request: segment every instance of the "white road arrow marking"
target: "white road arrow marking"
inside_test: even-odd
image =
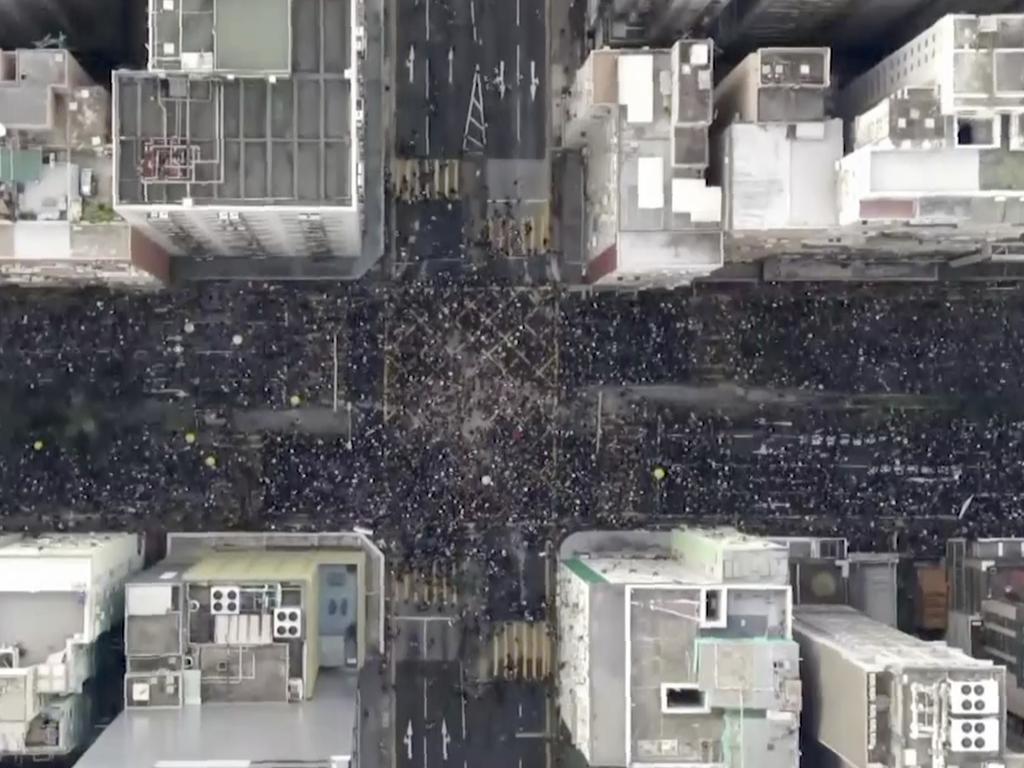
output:
[[[536,68],[535,61],[531,60],[531,82],[530,87],[531,101],[535,101],[536,94],[539,84],[539,80],[536,75]]]
[[[403,740],[407,750],[407,759],[412,761],[413,753],[413,732],[411,720],[409,720],[406,731],[406,734]]]
[[[454,52],[454,48],[450,46],[448,56],[448,83],[451,84],[453,83],[453,72]]]
[[[414,83],[415,61],[415,54],[414,45],[410,44],[409,50],[409,54],[406,60],[406,64],[408,71],[410,84]]]
[[[499,66],[499,71],[497,77],[497,83],[499,90],[500,98],[503,99],[506,93],[505,72],[505,61],[502,59]]]
[[[442,734],[442,754],[444,762],[448,760],[448,746],[451,740],[449,734],[447,724],[445,719],[443,719],[441,732]]]

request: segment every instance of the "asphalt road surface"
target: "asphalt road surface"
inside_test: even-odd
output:
[[[471,765],[479,764],[501,768],[541,768],[547,764],[545,735],[548,724],[546,713],[546,690],[542,684],[513,681],[500,681],[486,687],[481,693],[469,699],[468,729],[466,749],[470,756],[478,758]]]
[[[467,735],[466,706],[462,692],[460,664],[454,663],[404,661],[397,664],[395,689],[396,699],[396,763],[399,768],[441,768],[445,766],[462,766],[467,758]]]
[[[467,768],[475,766],[492,766],[496,768],[540,768],[546,764],[546,739],[548,724],[545,687],[541,684],[501,680],[475,691],[463,687],[464,676],[458,663],[399,661],[396,670],[396,719],[395,728],[397,768]]]
[[[397,33],[395,67],[398,154],[405,157],[454,158],[469,150],[481,152],[490,159],[541,159],[546,153],[547,56],[545,0],[397,0]]]

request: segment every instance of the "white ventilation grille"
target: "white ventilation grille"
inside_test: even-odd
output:
[[[1000,711],[999,689],[998,682],[994,680],[975,680],[971,681],[950,681],[950,706],[952,715],[975,715],[973,716],[996,714]]]
[[[236,585],[219,585],[211,587],[210,595],[210,610],[213,615],[237,615],[240,610],[240,588]]]
[[[296,607],[281,607],[274,610],[273,623],[273,631],[274,639],[278,640],[295,639],[301,637],[301,630],[302,612],[300,608]]]
[[[953,752],[998,752],[1000,748],[1000,718],[990,718],[966,719],[953,718],[950,722],[950,747]]]

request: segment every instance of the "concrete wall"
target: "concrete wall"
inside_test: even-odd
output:
[[[593,584],[590,591],[590,697],[591,765],[620,766],[625,765],[626,722],[625,713],[626,692],[625,671],[625,588],[620,585]]]
[[[794,637],[800,646],[801,656],[801,678],[803,689],[803,725],[805,738],[815,739],[854,766],[865,766],[867,761],[867,686],[864,672],[842,656],[838,650],[819,642],[801,629],[800,622],[794,622]],[[838,691],[844,692],[840,699],[834,693]]]
[[[591,763],[590,702],[590,623],[589,584],[563,564],[558,565],[556,601],[559,631],[558,644],[558,693],[561,716],[572,738],[573,743],[585,758]]]

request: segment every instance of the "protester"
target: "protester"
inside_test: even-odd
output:
[[[0,299],[0,529],[338,529],[361,523],[372,528],[403,568],[476,555],[500,572],[511,554],[491,530],[514,530],[522,547],[537,547],[575,527],[724,522],[769,533],[825,533],[849,537],[855,546],[888,546],[895,530],[908,545],[933,552],[949,534],[1022,534],[1024,420],[1017,406],[1024,373],[1024,291],[940,286],[831,288],[817,285],[592,295],[442,281],[386,286],[206,284],[167,294],[5,289]],[[745,408],[677,392],[679,384],[710,394],[723,384],[741,388]],[[610,402],[627,387],[632,397]]]

